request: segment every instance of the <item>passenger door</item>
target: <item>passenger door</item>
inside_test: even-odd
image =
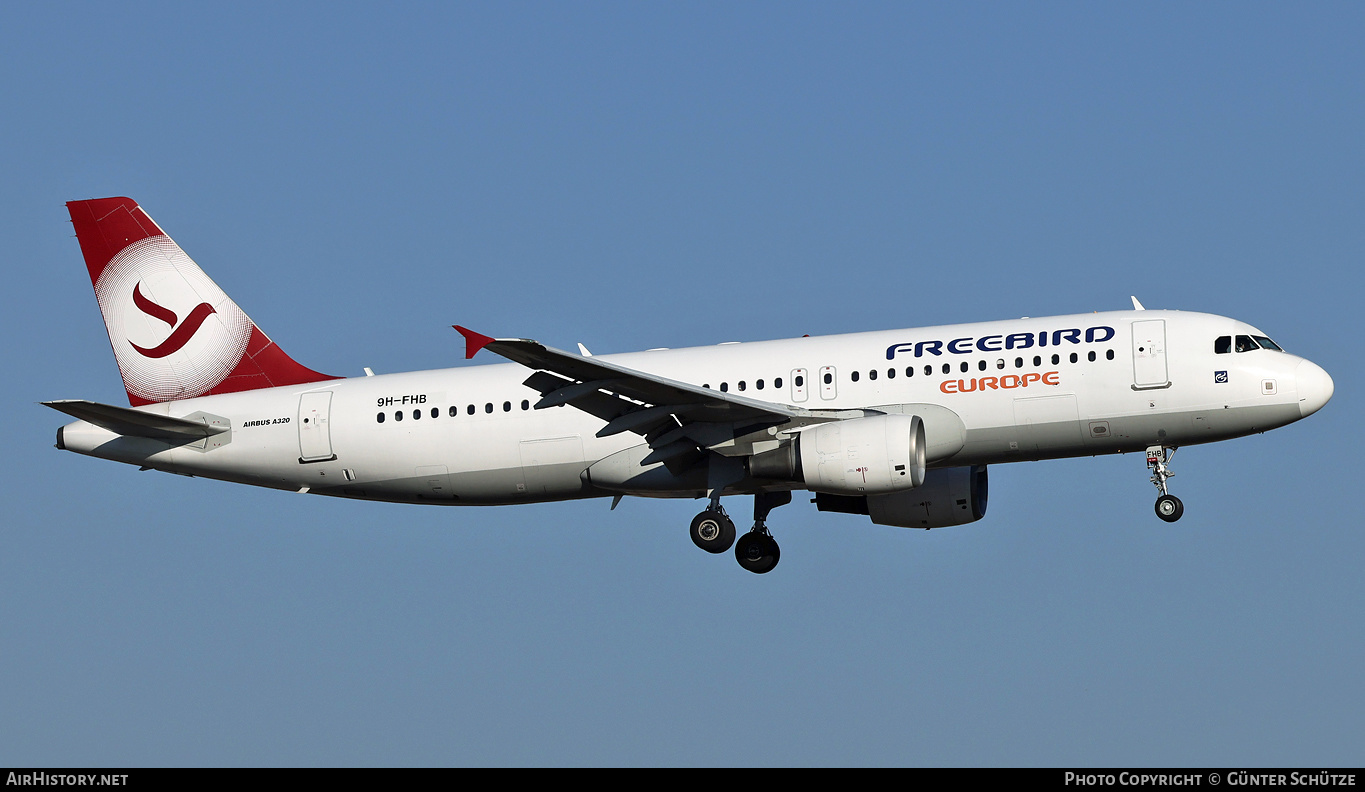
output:
[[[298,428],[301,463],[324,461],[335,459],[330,440],[330,405],[332,391],[306,393],[301,395],[298,416]]]
[[[1135,389],[1148,389],[1169,387],[1166,353],[1165,324],[1164,320],[1145,320],[1132,323],[1132,348]]]

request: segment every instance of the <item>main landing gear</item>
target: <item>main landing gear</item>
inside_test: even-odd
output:
[[[695,545],[704,551],[715,554],[723,553],[731,547],[735,540],[736,530],[733,522],[717,503],[695,516],[690,527],[690,535]]]
[[[1176,522],[1183,514],[1183,503],[1175,496],[1167,492],[1167,480],[1175,474],[1169,470],[1168,463],[1176,449],[1162,446],[1152,446],[1147,449],[1147,466],[1153,473],[1151,480],[1158,490],[1160,494],[1155,504],[1155,510],[1158,517],[1167,522]]]
[[[790,502],[792,498],[790,491],[755,494],[754,526],[735,542],[736,530],[734,524],[719,504],[719,490],[712,494],[711,505],[693,519],[690,529],[691,538],[698,547],[713,554],[723,553],[733,544],[737,561],[745,569],[760,575],[770,571],[778,564],[781,549],[766,527],[766,518],[772,509]]]

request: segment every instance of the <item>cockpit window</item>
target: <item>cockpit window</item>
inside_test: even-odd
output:
[[[1279,351],[1283,351],[1283,349],[1270,339],[1263,336],[1253,336],[1253,339],[1258,343],[1261,348]]]
[[[1235,348],[1236,352],[1240,353],[1254,350],[1259,348],[1255,341],[1248,335],[1239,335],[1235,337]]]
[[[1231,336],[1220,336],[1215,341],[1215,354],[1226,354],[1231,352]]]

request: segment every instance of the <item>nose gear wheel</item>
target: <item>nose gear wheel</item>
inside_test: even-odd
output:
[[[1178,497],[1170,495],[1162,495],[1157,500],[1155,506],[1155,510],[1158,517],[1164,521],[1169,522],[1174,522],[1182,517],[1183,511],[1183,504]]]

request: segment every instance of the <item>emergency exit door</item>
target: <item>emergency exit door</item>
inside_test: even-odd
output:
[[[835,367],[831,366],[824,366],[819,369],[820,391],[821,398],[825,400],[834,400],[837,396],[837,373]]]

